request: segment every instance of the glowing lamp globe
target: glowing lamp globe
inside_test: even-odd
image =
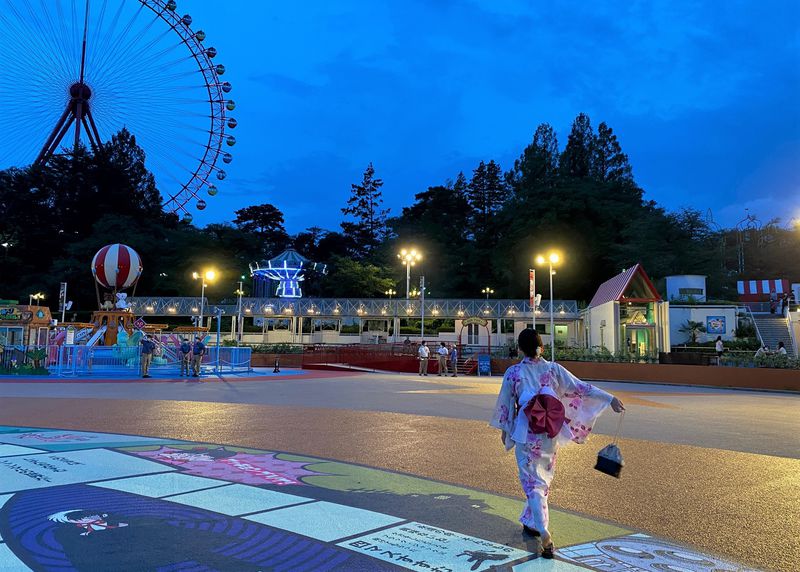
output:
[[[137,252],[127,245],[119,244],[113,244],[102,247],[94,256],[91,266],[92,274],[99,285],[115,291],[127,289],[135,284],[141,275],[143,269],[140,257]]]

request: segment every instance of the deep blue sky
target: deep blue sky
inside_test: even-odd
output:
[[[761,219],[800,217],[800,58],[799,5],[794,1],[624,2],[443,1],[311,1],[300,3],[179,0],[179,11],[192,13],[196,27],[204,29],[235,89],[238,144],[228,177],[197,222],[232,220],[235,208],[269,201],[284,211],[290,233],[312,226],[337,228],[350,187],[371,160],[383,180],[386,204],[396,213],[412,202],[414,194],[472,168],[482,159],[494,159],[507,169],[529,141],[538,123],[549,122],[557,129],[562,147],[574,116],[581,111],[589,113],[594,126],[605,120],[616,132],[647,197],[672,210],[687,205],[712,212],[718,223],[731,226],[742,218],[746,206]]]

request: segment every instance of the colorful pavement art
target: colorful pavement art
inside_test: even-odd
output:
[[[523,536],[517,519],[522,501],[373,468],[277,452],[136,436],[0,426],[0,570],[70,571],[108,570],[207,571],[339,571],[500,572],[600,570],[614,572],[714,572],[746,570],[740,566],[613,525],[555,510],[551,522],[560,546],[556,560],[536,558],[539,547],[535,538]]]

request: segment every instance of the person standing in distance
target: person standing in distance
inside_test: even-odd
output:
[[[437,352],[439,376],[447,376],[448,372],[448,356],[449,352],[445,343],[446,342],[441,342]]]
[[[202,359],[206,352],[206,347],[199,336],[195,336],[195,341],[192,347],[192,373],[193,377],[199,377],[201,369]]]
[[[141,369],[143,378],[150,378],[149,371],[156,346],[155,342],[152,339],[152,335],[146,334],[141,341]]]
[[[722,340],[721,336],[718,336],[715,342],[715,349],[718,359],[716,364],[720,365],[722,356],[725,350],[724,348],[724,344]]]
[[[455,343],[450,345],[449,361],[450,360],[452,372],[452,377],[457,377],[458,355],[458,351],[457,347]]]
[[[191,357],[192,355],[192,346],[189,342],[188,338],[183,338],[179,348],[180,370],[180,376],[189,375]]]
[[[419,367],[419,376],[427,376],[428,361],[430,356],[430,351],[427,346],[426,341],[423,340],[420,345],[418,351],[418,358],[420,362]]]

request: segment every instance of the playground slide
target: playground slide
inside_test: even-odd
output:
[[[57,334],[52,340],[50,344],[54,346],[58,346],[62,345],[66,337],[66,330],[63,330],[57,333]]]
[[[74,339],[76,343],[81,341],[89,336],[93,328],[84,328],[76,332]],[[103,331],[105,331],[105,327],[103,327]]]
[[[96,345],[99,340],[105,333],[107,329],[107,326],[103,326],[98,329],[92,337],[87,341],[86,346],[91,347]]]

